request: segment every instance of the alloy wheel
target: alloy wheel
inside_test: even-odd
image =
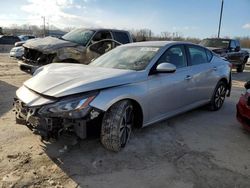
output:
[[[133,121],[134,118],[133,113],[133,109],[132,105],[128,105],[123,114],[123,116],[121,120],[120,129],[120,139],[121,147],[125,147],[125,146],[129,139],[131,133]]]
[[[214,102],[215,100],[215,104],[218,109],[222,107],[220,106],[222,106],[225,99],[226,91],[226,89],[224,85],[223,84],[219,86],[216,92]]]

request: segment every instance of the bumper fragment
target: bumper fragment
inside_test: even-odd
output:
[[[19,60],[18,63],[18,65],[20,69],[21,70],[27,73],[32,74],[36,71],[35,70],[39,68],[39,66],[35,66],[35,65],[28,64],[21,60]]]

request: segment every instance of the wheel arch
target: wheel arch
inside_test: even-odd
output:
[[[226,78],[222,77],[224,78],[221,78],[218,82],[218,83],[222,81],[223,82],[228,85],[230,81]]]
[[[226,96],[229,97],[230,97],[232,84],[231,75],[230,76],[228,81],[228,79],[224,77],[220,79],[217,83],[218,84],[220,82],[224,82],[226,84],[227,88],[227,92]]]
[[[132,98],[127,98],[129,97],[121,99],[120,99],[112,102],[108,107],[107,110],[109,109],[115,104],[121,101],[126,100],[131,101],[135,111],[135,117],[134,122],[135,120],[134,127],[135,128],[141,128],[143,124],[143,111],[141,106],[139,102],[136,100]]]
[[[115,104],[119,102],[124,100],[128,100],[131,101],[133,106],[135,110],[135,128],[139,128],[142,127],[144,118],[144,113],[142,105],[139,101],[132,97],[121,97],[121,96],[119,97],[109,101],[104,100],[92,101],[95,102],[90,104],[90,105],[101,110],[105,113],[107,111]]]

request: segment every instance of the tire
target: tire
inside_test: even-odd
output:
[[[123,100],[114,104],[104,115],[102,122],[101,133],[101,142],[104,147],[109,150],[117,152],[121,150],[121,149],[125,147],[129,140],[131,132],[134,122],[134,110],[133,106],[131,102],[127,100]]]
[[[212,97],[210,103],[210,110],[215,111],[219,110],[222,106],[224,102],[226,95],[227,90],[227,86],[225,82],[221,81],[219,81],[218,84],[217,84]]]
[[[236,68],[238,69],[236,69],[238,73],[243,72],[245,67],[245,64],[243,64],[238,67]]]

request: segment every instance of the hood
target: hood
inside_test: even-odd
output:
[[[28,48],[35,49],[41,52],[50,52],[51,50],[55,50],[64,47],[69,47],[78,46],[78,44],[63,40],[53,37],[44,37],[46,38],[41,38],[33,40],[29,40],[23,44],[23,46]]]
[[[49,96],[54,97],[61,97],[79,93],[91,91],[131,83],[133,83],[143,79],[142,72],[139,72],[131,70],[124,70],[107,68],[97,67],[87,65],[64,63],[55,63],[42,67],[38,69],[35,76],[25,82],[24,85],[30,89],[38,93]]]

